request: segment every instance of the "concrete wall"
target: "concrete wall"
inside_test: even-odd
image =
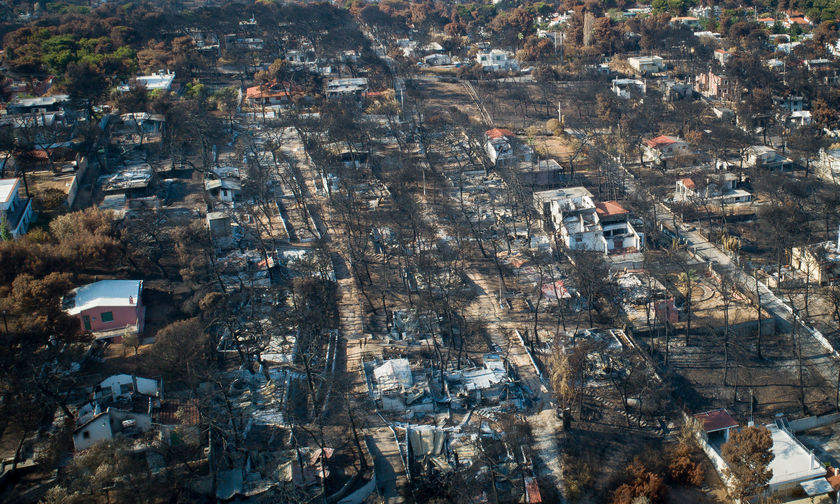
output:
[[[366,501],[367,497],[373,493],[376,487],[376,478],[374,470],[372,479],[370,480],[363,486],[352,493],[338,500],[338,504],[360,504]]]
[[[791,432],[795,433],[835,423],[840,421],[840,412],[819,416],[812,416],[800,419],[789,421],[789,424]]]
[[[66,200],[68,208],[72,208],[73,204],[75,203],[79,188],[87,172],[88,166],[88,162],[86,157],[82,157],[78,163],[78,168],[71,182],[71,183]]]
[[[728,476],[728,465],[719,453],[709,444],[705,432],[701,432],[696,435],[696,437],[698,444],[703,452],[705,453],[723,482],[727,488],[730,488],[732,484],[731,477]]]

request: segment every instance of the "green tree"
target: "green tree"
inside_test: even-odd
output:
[[[229,129],[232,130],[233,126],[233,119],[239,107],[239,89],[233,86],[226,87],[216,92],[212,95],[212,99],[220,111],[222,111],[226,116],[228,121]]]
[[[13,239],[11,231],[7,220],[4,214],[3,216],[0,216],[0,240],[5,241],[10,241]]]

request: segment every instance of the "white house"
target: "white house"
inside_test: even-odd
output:
[[[611,90],[620,98],[627,99],[634,97],[644,97],[646,93],[646,83],[644,80],[634,79],[613,79]]]
[[[607,244],[607,253],[614,253],[641,250],[644,243],[643,236],[636,232],[633,226],[629,220],[629,211],[625,209],[616,201],[605,201],[596,204],[596,213],[600,221],[604,238]]]
[[[365,98],[369,89],[367,78],[346,78],[334,79],[328,82],[326,89],[326,95],[328,99],[333,99],[345,97],[353,97],[360,101]]]
[[[448,54],[440,53],[433,53],[435,54],[430,54],[423,57],[422,60],[425,65],[432,66],[436,66],[449,65],[453,62],[451,58]]]
[[[223,179],[209,179],[205,181],[205,189],[213,198],[217,199],[223,203],[230,204],[236,202],[241,191],[241,183],[239,179],[229,178],[225,178]]]
[[[803,111],[807,109],[805,97],[801,96],[790,96],[784,97],[774,96],[772,99],[774,106],[787,112],[794,112]]]
[[[739,424],[731,416],[725,409],[717,409],[695,414],[694,418],[700,421],[710,443],[716,446],[719,446],[728,441],[731,430],[737,428]]]
[[[158,380],[126,374],[117,374],[107,378],[94,387],[93,394],[94,401],[105,402],[123,397],[127,397],[133,394],[140,394],[162,398],[163,390],[162,382]]]
[[[658,56],[641,56],[637,57],[629,57],[627,60],[628,64],[637,72],[642,74],[649,73],[653,73],[661,71],[664,69],[664,59]]]
[[[789,114],[784,117],[785,123],[790,127],[802,127],[810,125],[812,121],[811,111],[805,110],[799,110],[801,111],[796,111]]]
[[[694,179],[687,177],[676,181],[674,200],[682,202],[711,202],[723,205],[752,202],[752,194],[742,189],[737,189],[738,177],[735,173],[722,173],[716,176],[707,176],[704,183],[696,183]]]
[[[494,128],[485,132],[485,151],[490,159],[495,164],[500,161],[514,158],[514,150],[512,144],[512,140],[516,137],[509,129]]]
[[[619,253],[637,251],[643,247],[643,237],[636,232],[629,220],[629,212],[613,200],[596,204],[591,193],[583,187],[572,187],[559,189],[534,192],[534,206],[542,218],[544,226],[550,231],[556,232],[558,237],[568,249],[596,251],[607,253]]]
[[[700,28],[700,21],[697,17],[693,16],[680,16],[678,17],[672,17],[670,21],[670,25],[674,26],[679,25],[686,26],[692,29]]]
[[[774,456],[769,465],[772,475],[769,483],[768,493],[778,495],[787,495],[799,490],[801,483],[825,477],[826,469],[822,462],[814,455],[813,451],[808,449],[786,429],[775,424],[768,424],[773,443],[772,452]]]
[[[488,71],[496,71],[519,70],[519,63],[506,52],[498,49],[493,49],[489,51],[482,51],[476,54],[476,62],[482,66],[483,70]]]
[[[20,178],[11,178],[9,179],[0,179],[0,225],[7,229],[12,238],[16,238],[26,233],[30,224],[35,218],[31,203],[31,199],[20,196]]]
[[[162,381],[125,374],[119,374],[107,378],[94,387],[92,394],[92,400],[77,411],[77,425],[72,435],[74,446],[77,451],[89,448],[98,442],[111,439],[118,435],[133,436],[153,429],[155,411],[160,408],[163,397]]]
[[[760,167],[770,169],[774,169],[783,170],[792,168],[792,161],[778,153],[773,149],[767,146],[760,145],[756,145],[747,148],[745,152],[745,156],[744,160],[747,165],[753,167]]]
[[[649,161],[655,161],[672,159],[681,156],[689,155],[692,153],[687,143],[678,137],[662,135],[650,140],[646,140],[643,144],[645,159]]]
[[[725,65],[735,54],[731,52],[723,49],[716,49],[713,55],[714,59],[720,63],[721,65]]]

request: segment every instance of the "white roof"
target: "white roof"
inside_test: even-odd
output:
[[[787,431],[779,428],[772,423],[766,426],[770,431],[773,443],[772,450],[774,457],[769,466],[773,473],[769,483],[771,487],[787,483],[804,481],[825,475],[825,466],[814,456]]]
[[[461,371],[464,387],[469,390],[482,390],[490,388],[499,383],[505,381],[506,373],[502,370],[495,370],[489,369],[475,368]]]
[[[747,151],[756,154],[774,153],[776,151],[772,148],[767,146],[759,145],[755,145],[747,148]]]
[[[175,77],[175,73],[164,73],[162,72],[157,74],[138,76],[136,79],[139,85],[141,82],[148,90],[161,89],[169,90]]]
[[[171,87],[175,77],[175,73],[162,71],[148,75],[142,75],[135,78],[136,83],[143,86],[149,91],[157,89],[169,90]],[[125,92],[130,89],[130,85],[122,85],[118,87],[119,91]]]
[[[539,202],[547,202],[569,198],[586,196],[591,198],[593,195],[588,190],[581,186],[572,187],[534,192],[533,195],[534,199]]]
[[[76,315],[85,310],[99,306],[106,307],[124,307],[136,305],[142,290],[142,280],[103,280],[73,289],[70,294],[65,296],[63,304],[68,305],[65,309],[69,315]]]
[[[60,95],[46,96],[31,98],[19,98],[14,101],[14,104],[19,106],[28,107],[49,106],[69,100],[69,95]]]
[[[641,64],[645,64],[656,63],[662,62],[664,60],[659,56],[639,56],[637,57],[630,57],[626,59],[629,61],[635,61]]]
[[[833,492],[833,488],[824,476],[816,479],[800,483],[801,486],[808,496],[817,496]]]
[[[409,361],[403,358],[401,359],[392,359],[373,369],[373,374],[377,381],[380,390],[390,390],[402,387],[409,388],[413,383]]]
[[[12,178],[8,179],[0,179],[0,203],[5,203],[9,201],[13,196],[19,180],[18,178]]]

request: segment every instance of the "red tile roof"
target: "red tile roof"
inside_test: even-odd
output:
[[[794,17],[789,20],[791,23],[795,23],[801,25],[807,25],[811,24],[808,21],[801,17]]]
[[[494,128],[485,132],[486,136],[491,139],[494,139],[504,137],[511,137],[515,136],[513,132],[507,129]]]
[[[604,201],[596,204],[596,213],[601,217],[627,214],[629,212],[621,206],[618,202],[614,201]]]
[[[693,189],[696,187],[695,184],[691,178],[686,177],[679,180],[686,188]]]
[[[526,498],[526,502],[529,504],[540,504],[543,502],[538,484],[535,478],[531,477],[524,478]]]
[[[835,491],[840,490],[840,475],[835,475],[835,469],[829,469],[826,474],[826,478],[829,483]]]
[[[645,142],[647,146],[653,148],[657,148],[676,143],[678,140],[673,137],[671,137],[664,135],[660,136]]]
[[[282,82],[274,82],[261,86],[254,86],[246,88],[246,98],[249,99],[266,98],[281,97],[285,97],[291,94],[299,93],[302,91],[300,86],[284,81]]]
[[[729,428],[736,427],[739,425],[729,414],[725,409],[718,409],[696,414],[693,416],[697,419],[703,422],[703,427],[706,432],[709,433]]]

